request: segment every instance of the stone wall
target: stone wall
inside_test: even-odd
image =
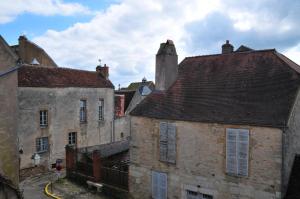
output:
[[[16,132],[17,120],[16,121],[17,115],[17,70],[6,75],[0,76],[0,177],[8,179],[12,186],[17,189],[19,181],[19,155],[17,145],[17,136]],[[6,42],[5,42],[0,35],[0,74],[8,71],[15,67],[17,58],[10,50]],[[7,198],[14,198],[18,196],[11,196],[16,194],[15,191],[11,192],[11,187],[7,187],[0,179],[0,198],[6,198],[5,194],[8,194]]]
[[[132,117],[131,126],[131,135],[132,137],[130,151],[131,162],[130,169],[130,191],[134,198],[151,198],[151,171],[155,171],[166,172],[168,176],[168,198],[185,198],[186,190],[197,191],[206,194],[213,195],[214,199],[266,199],[281,198],[281,184],[282,148],[282,130],[271,128],[264,128],[249,126],[225,125],[176,121],[175,123],[177,131],[177,155],[176,164],[167,164],[159,161],[159,126],[160,120],[140,117]],[[226,128],[244,128],[250,130],[249,165],[249,177],[235,177],[226,174]]]
[[[20,147],[22,147],[24,152],[21,156],[21,168],[24,168],[32,166],[31,156],[36,152],[36,138],[41,137],[48,137],[50,149],[45,153],[40,154],[42,163],[47,164],[55,163],[56,158],[64,159],[65,153],[64,153],[66,144],[68,144],[68,133],[73,132],[77,132],[77,146],[81,147],[97,145],[107,143],[112,141],[112,132],[114,104],[114,93],[113,89],[107,88],[41,88],[19,87],[18,91],[19,107],[20,113],[19,111],[18,123],[19,121],[18,133],[20,141]],[[87,123],[80,123],[79,119],[80,111],[80,100],[84,98],[87,102]],[[48,110],[48,126],[45,128],[41,128],[39,124],[39,111],[44,109]],[[98,121],[98,103],[100,98],[104,99],[104,121]]]
[[[114,127],[114,133],[115,141],[120,141],[126,139],[130,136],[130,116],[128,115],[125,116],[116,118],[114,121],[115,126]]]
[[[283,161],[284,161],[283,168],[283,193],[285,193],[287,189],[289,179],[294,160],[296,154],[300,154],[300,122],[299,124],[300,118],[300,94],[298,93],[294,106],[292,110],[288,124],[288,128],[286,129],[285,129],[283,146],[284,146],[283,150],[284,154]]]

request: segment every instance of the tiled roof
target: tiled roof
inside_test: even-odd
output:
[[[185,58],[179,66],[178,77],[170,89],[165,92],[154,92],[137,106],[130,115],[164,119],[230,124],[241,124],[263,126],[281,127],[286,126],[290,111],[294,102],[300,81],[299,71],[300,67],[287,58],[273,50],[263,50],[259,51],[235,52],[234,53],[191,57]]]
[[[49,68],[24,65],[18,70],[18,87],[45,87],[49,88],[64,87],[80,87],[103,88],[112,88],[114,87],[112,83],[104,78],[96,72],[87,71],[71,69],[67,68]]]
[[[131,83],[128,87],[123,89],[124,90],[134,90],[134,91],[138,89],[142,84],[146,85],[150,87],[150,86],[153,87],[154,87],[154,83],[151,81],[146,81],[145,83],[141,82],[135,82]]]

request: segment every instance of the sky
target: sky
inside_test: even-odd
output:
[[[43,48],[55,61],[59,66],[94,71],[101,58],[101,65],[106,64],[110,67],[110,78],[117,89],[119,83],[123,88],[131,82],[140,81],[144,78],[154,81],[155,74],[155,55],[161,43],[169,39],[174,41],[180,62],[184,57],[209,54],[216,54],[221,52],[221,45],[228,39],[236,49],[242,44],[254,49],[267,49],[274,48],[300,65],[300,0],[245,0],[241,1],[233,0],[150,0],[146,1],[136,0],[8,0],[0,0],[0,33],[10,45],[17,44],[19,35],[23,35]]]

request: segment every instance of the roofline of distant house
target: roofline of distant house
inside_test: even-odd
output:
[[[247,53],[252,53],[259,52],[272,51],[276,52],[276,49],[274,48],[270,49],[265,49],[257,50],[241,51],[234,51],[231,53],[219,53],[215,54],[201,55],[191,56],[185,57],[185,59],[188,58],[206,57],[209,56],[225,56],[240,53],[238,54]]]
[[[150,118],[159,120],[174,121],[181,121],[185,122],[202,123],[216,124],[225,125],[240,125],[247,126],[271,128],[275,128],[283,130],[283,129],[287,128],[287,125],[281,126],[282,125],[277,125],[259,124],[249,123],[235,122],[237,123],[233,122],[229,123],[216,121],[215,122],[207,121],[194,120],[186,119],[172,119],[160,117],[148,116],[138,115],[132,114],[130,113],[131,116],[135,117]]]

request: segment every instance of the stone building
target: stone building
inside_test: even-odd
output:
[[[18,110],[17,105],[17,71],[18,67],[17,62],[17,56],[13,52],[5,41],[0,34],[0,103],[0,169],[0,198],[7,199],[13,199],[21,197],[18,190],[19,176],[19,155],[17,145],[17,136],[16,119]]]
[[[129,137],[130,135],[130,130],[131,122],[129,113],[145,98],[154,90],[155,86],[153,82],[152,81],[148,81],[144,77],[141,82],[134,82],[130,84],[127,88],[122,88],[121,90],[115,91],[115,113],[114,130],[115,140],[118,141],[122,140]]]
[[[109,67],[105,66],[96,66],[96,71],[88,71],[57,67],[56,63],[52,59],[43,49],[27,39],[25,36],[20,36],[18,45],[1,47],[1,50],[6,49],[10,54],[1,53],[0,59],[6,61],[15,60],[14,64],[8,66],[15,66],[18,62],[18,70],[13,76],[15,85],[15,96],[11,88],[11,96],[5,97],[4,103],[9,104],[16,104],[18,111],[11,111],[11,117],[6,118],[11,120],[8,124],[17,131],[18,137],[14,137],[14,142],[18,141],[18,148],[20,152],[20,165],[21,169],[30,168],[36,165],[43,165],[46,169],[58,159],[64,159],[65,153],[65,146],[68,144],[83,147],[108,143],[113,141],[114,97],[114,87],[108,78],[109,74]],[[4,88],[10,90],[9,86]],[[19,162],[18,158],[13,159]]]
[[[283,198],[286,191],[292,166],[296,155],[300,153],[299,144],[300,131],[299,127],[300,113],[299,99],[300,67],[274,49],[260,50],[255,50],[242,46],[235,51],[228,41],[223,45],[221,54],[187,57],[178,66],[176,50],[172,41],[161,44],[156,60],[156,85],[159,90],[154,91],[131,112],[131,140],[130,191],[134,198],[169,198],[244,199],[266,199]],[[160,72],[174,68],[172,75]],[[159,69],[164,66],[169,69]]]
[[[19,122],[18,131],[20,142],[19,144],[23,151],[21,158],[21,168],[32,166],[32,156],[37,152],[43,162],[54,163],[56,159],[64,159],[64,147],[68,144],[84,147],[111,142],[112,138],[113,113],[114,107],[113,101],[114,93],[113,85],[110,81],[100,74],[101,71],[94,72],[63,68],[47,68],[24,65],[18,70],[18,93],[19,109],[18,120]]]

